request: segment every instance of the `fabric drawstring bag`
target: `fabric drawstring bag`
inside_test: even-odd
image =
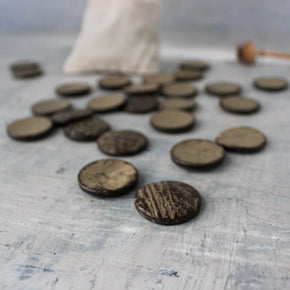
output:
[[[77,39],[73,49],[64,66],[64,72],[73,74],[99,72],[116,72],[137,73],[144,74],[158,71],[158,30],[159,0],[89,0],[84,14],[82,26],[80,34]]]

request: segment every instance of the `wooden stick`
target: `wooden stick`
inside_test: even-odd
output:
[[[286,58],[290,59],[290,54],[286,53],[275,52],[271,51],[260,51],[257,53],[261,56],[266,56],[275,57],[282,58]]]

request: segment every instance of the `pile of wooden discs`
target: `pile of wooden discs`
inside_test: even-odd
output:
[[[159,73],[142,76],[140,83],[134,83],[130,76],[118,73],[104,76],[99,80],[98,85],[100,89],[109,91],[110,93],[92,98],[84,109],[75,109],[68,98],[82,97],[91,93],[93,89],[90,85],[84,82],[65,83],[59,86],[55,90],[59,98],[43,100],[32,105],[31,110],[34,116],[12,122],[7,128],[8,135],[16,140],[28,141],[43,138],[57,128],[62,127],[65,136],[71,140],[80,141],[96,141],[100,151],[110,156],[128,156],[138,154],[145,150],[149,142],[148,138],[142,133],[136,130],[111,130],[111,125],[98,117],[103,113],[121,111],[132,114],[142,114],[154,112],[151,117],[150,124],[156,130],[172,134],[192,130],[195,123],[195,118],[191,111],[196,107],[196,102],[192,99],[200,93],[195,86],[189,83],[203,78],[209,68],[206,62],[195,60],[182,63],[177,70],[170,74],[164,73]],[[218,134],[215,140],[195,139],[179,140],[168,153],[175,164],[195,170],[205,170],[217,166],[224,160],[227,151],[248,153],[258,151],[266,145],[266,138],[263,133],[253,128],[241,126],[228,129]],[[135,196],[135,205],[138,212],[144,217],[153,222],[166,225],[173,225],[185,222],[194,217],[199,212],[201,205],[201,196],[195,188],[180,181],[160,181],[140,187]],[[128,193],[137,185],[138,177],[138,170],[130,163],[124,160],[109,158],[95,161],[83,167],[78,174],[78,181],[81,189],[88,193],[96,196],[109,197],[119,196]],[[219,103],[222,109],[233,114],[252,114],[258,112],[260,105],[258,101],[241,95],[242,87],[238,84],[226,81],[207,84],[205,88],[206,93],[219,97]],[[39,65],[34,62],[19,62],[10,66],[15,78],[39,76],[42,72]],[[260,78],[253,81],[254,87],[272,92],[288,89],[288,81],[279,77],[274,78]]]

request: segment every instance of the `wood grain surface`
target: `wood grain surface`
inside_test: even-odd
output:
[[[177,225],[188,221],[198,214],[201,206],[201,198],[199,193],[191,186],[182,182],[170,181],[161,181],[159,182],[153,183],[146,185],[138,190],[135,196],[135,206],[138,212],[145,218],[153,222],[164,225]]]
[[[136,168],[130,163],[122,160],[114,159],[103,159],[94,161],[84,166],[80,171],[78,175],[78,181],[80,186],[84,191],[93,195],[99,196],[106,197],[116,196],[126,194],[137,184],[138,178],[138,172]]]
[[[147,137],[138,131],[128,130],[120,130],[116,131],[109,131],[103,134],[98,138],[97,143],[100,150],[106,154],[114,156],[127,156],[134,155],[141,152],[147,147],[148,141]]]
[[[111,126],[106,122],[99,118],[93,117],[91,117],[86,119],[82,120],[75,121],[66,125],[64,128],[64,134],[69,138],[73,140],[82,141],[96,141],[99,136],[105,132],[110,130]]]

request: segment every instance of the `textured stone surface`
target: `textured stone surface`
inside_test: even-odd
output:
[[[252,87],[253,78],[263,75],[276,75],[289,77],[289,62],[264,60],[252,67],[238,65],[234,60],[233,44],[242,39],[240,33],[233,33],[232,38],[217,32],[207,38],[203,31],[199,36],[173,39],[171,47],[166,41],[161,51],[162,65],[166,71],[174,71],[182,59],[199,57],[210,61],[211,67],[204,79],[194,84],[202,91],[197,99],[199,109],[195,112],[197,123],[194,131],[175,135],[161,134],[149,126],[150,115],[130,115],[123,112],[102,116],[115,130],[145,128],[141,131],[150,138],[150,146],[143,154],[124,158],[135,165],[140,172],[139,187],[162,180],[179,180],[195,187],[202,194],[203,208],[195,219],[179,226],[164,227],[150,223],[136,213],[133,202],[135,191],[116,199],[97,199],[82,192],[78,185],[77,174],[83,166],[97,159],[102,159],[106,156],[97,150],[95,143],[69,142],[60,130],[43,140],[27,144],[15,141],[8,137],[4,129],[12,120],[29,116],[32,103],[51,97],[56,84],[69,81],[84,80],[95,86],[97,75],[73,77],[62,75],[61,68],[74,39],[66,34],[49,34],[1,36],[0,73],[1,92],[0,169],[0,247],[1,255],[0,288],[13,289],[137,289],[191,289],[200,290],[289,289],[289,220],[290,162],[289,91],[275,93],[274,97]],[[176,142],[190,138],[203,138],[213,140],[218,133],[228,128],[241,125],[254,127],[264,132],[269,141],[265,150],[256,154],[242,155],[229,153],[224,163],[212,172],[191,172],[177,166],[170,160],[169,151]],[[227,114],[218,108],[218,99],[203,94],[202,90],[205,84],[220,79],[228,79],[242,84],[245,94],[259,100],[263,109],[260,113],[247,116]],[[14,60],[30,58],[40,61],[46,73],[43,77],[24,81],[12,79],[8,67]],[[264,35],[259,43],[262,48],[289,48],[289,36],[273,43]],[[71,100],[76,108],[85,108],[89,98]],[[209,18],[203,16],[203,22],[208,24]],[[40,7],[48,2],[39,1]],[[279,40],[278,34],[270,35]],[[95,90],[99,95],[106,92]],[[175,1],[176,7],[180,7],[179,2]],[[191,46],[184,45],[191,40]]]

